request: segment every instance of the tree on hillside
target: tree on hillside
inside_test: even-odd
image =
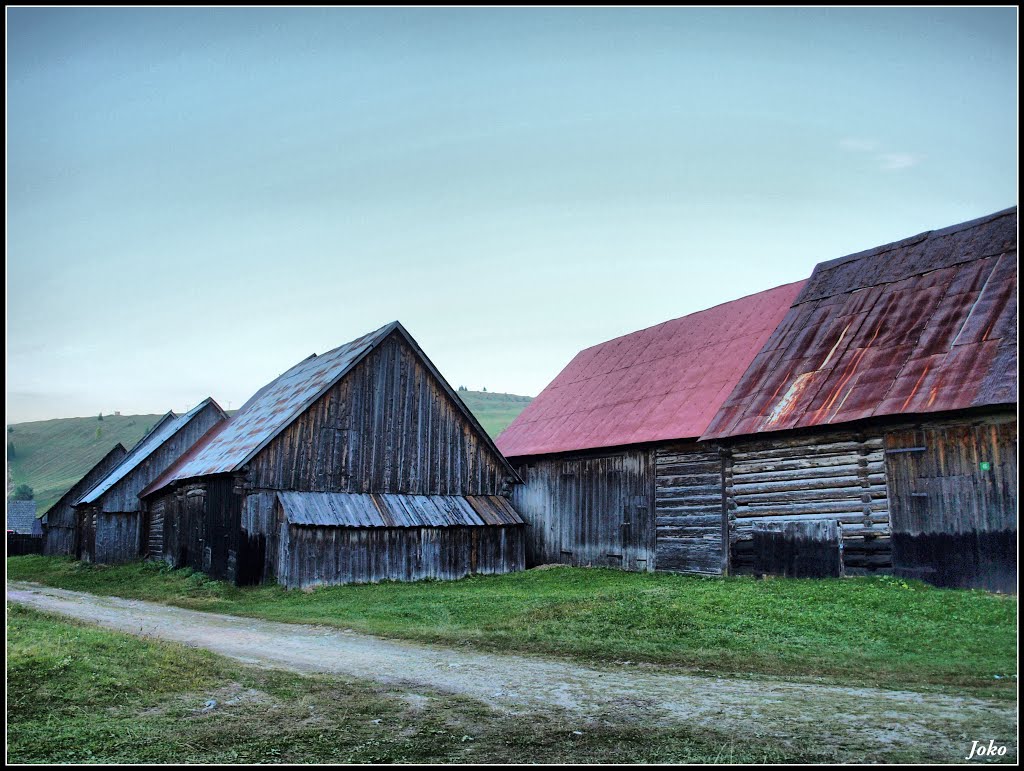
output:
[[[482,392],[487,392],[487,388],[485,387],[483,387],[482,390]]]
[[[15,489],[11,497],[14,500],[34,500],[34,491],[28,484],[20,484]]]
[[[98,420],[101,421],[103,420],[103,416],[101,411],[98,416]]]
[[[458,391],[463,392],[468,391],[468,390],[464,385],[460,385],[458,388]]]
[[[9,459],[13,459],[17,457],[16,452],[15,446],[13,442],[8,443],[8,450],[7,454]]]

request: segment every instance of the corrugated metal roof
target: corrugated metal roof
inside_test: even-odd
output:
[[[723,304],[620,337],[580,352],[497,439],[498,448],[509,457],[552,453],[674,439],[695,438],[706,429],[712,417],[805,284],[796,282]]]
[[[236,414],[207,433],[195,446],[141,493],[139,497],[145,497],[176,481],[215,474],[228,473],[238,470],[285,428],[332,387],[372,350],[394,332],[400,333],[446,390],[462,413],[476,428],[481,440],[493,447],[496,455],[506,466],[509,474],[515,477],[515,472],[496,448],[486,432],[411,336],[399,322],[395,321],[319,356],[314,354],[293,367],[262,388],[241,407]]]
[[[498,496],[453,496],[389,494],[357,494],[310,492],[279,492],[277,496],[288,523],[297,525],[360,528],[383,528],[523,525],[523,521],[505,498]]]
[[[737,385],[702,438],[709,439],[854,421],[872,417],[935,412],[1017,403],[1016,360],[1017,212],[1015,208],[818,265],[799,297]]]
[[[179,416],[170,411],[158,422],[112,471],[80,500],[77,504],[89,504],[94,503],[116,484],[136,468],[161,446],[187,424],[209,404],[215,400],[207,398],[183,415]]]
[[[8,500],[6,516],[7,530],[25,534],[40,534],[41,530],[36,515],[37,505],[35,500]]]

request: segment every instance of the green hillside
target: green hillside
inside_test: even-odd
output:
[[[39,515],[51,506],[118,442],[130,450],[161,415],[105,416],[101,422],[97,417],[56,419],[9,425],[7,434],[9,474],[8,489],[23,483],[33,488]],[[496,437],[522,410],[531,401],[530,397],[485,392],[459,391],[460,395],[488,433]]]

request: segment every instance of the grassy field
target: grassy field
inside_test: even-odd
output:
[[[458,394],[491,437],[497,437],[523,410],[532,401],[532,397],[516,395],[474,391],[460,391]]]
[[[7,437],[11,485],[26,484],[33,488],[40,516],[51,506],[118,442],[130,450],[161,415],[143,415],[123,416],[105,415],[100,422],[96,416],[21,423],[9,426]],[[466,391],[458,393],[489,434],[496,436],[531,402],[531,397],[485,392]]]
[[[65,621],[16,606],[9,606],[7,624],[7,717],[8,761],[19,763],[309,763],[558,763],[637,762],[692,763],[825,762],[843,759],[836,748],[807,739],[787,742],[785,747],[763,737],[736,737],[685,728],[665,729],[647,725],[569,722],[559,713],[525,717],[498,714],[475,702],[423,690],[408,693],[341,678],[307,677],[246,667],[197,649],[150,641]]]
[[[1012,698],[1016,685],[1016,598],[975,591],[945,590],[889,577],[824,580],[705,578],[667,574],[640,574],[604,569],[554,568],[450,582],[388,583],[287,592],[276,586],[237,588],[187,570],[171,571],[143,562],[114,567],[92,566],[64,558],[29,556],[7,558],[8,579],[38,582],[72,590],[163,602],[190,608],[282,621],[326,624],[386,636],[503,651],[550,654],[594,662],[631,660],[723,674],[820,678],[838,683],[899,688],[953,688]]]

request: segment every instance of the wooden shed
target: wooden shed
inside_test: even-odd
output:
[[[507,499],[519,478],[471,413],[404,328],[395,322],[326,353],[303,360],[257,392],[232,418],[214,429],[190,452],[143,492],[149,525],[149,556],[179,567],[189,566],[240,584],[276,581],[287,587],[426,578],[457,578],[472,573],[502,573],[522,569],[524,561],[524,524]]]
[[[105,455],[44,514],[43,521],[45,536],[43,553],[50,556],[54,555],[75,556],[78,552],[77,510],[73,507],[85,495],[110,474],[113,469],[126,457],[127,452],[123,445],[119,443]]]
[[[1016,587],[1017,211],[1013,209],[820,264],[701,438],[726,449],[725,483],[729,571],[791,574],[852,573],[880,570],[924,579],[940,585],[1010,590]],[[807,540],[802,557],[787,544],[797,538]]]
[[[210,428],[226,419],[226,414],[212,398],[208,398],[182,416],[169,412],[164,415],[123,459],[75,504],[77,537],[76,556],[84,561],[111,564],[138,559],[142,554],[142,507],[138,494],[196,443]]]
[[[722,461],[716,446],[700,446],[696,441],[802,288],[802,281],[752,295],[602,343],[580,352],[496,440],[525,483],[515,489],[513,504],[531,527],[526,559],[529,565],[552,563],[611,566],[632,570],[667,570],[713,574],[722,573]]]

